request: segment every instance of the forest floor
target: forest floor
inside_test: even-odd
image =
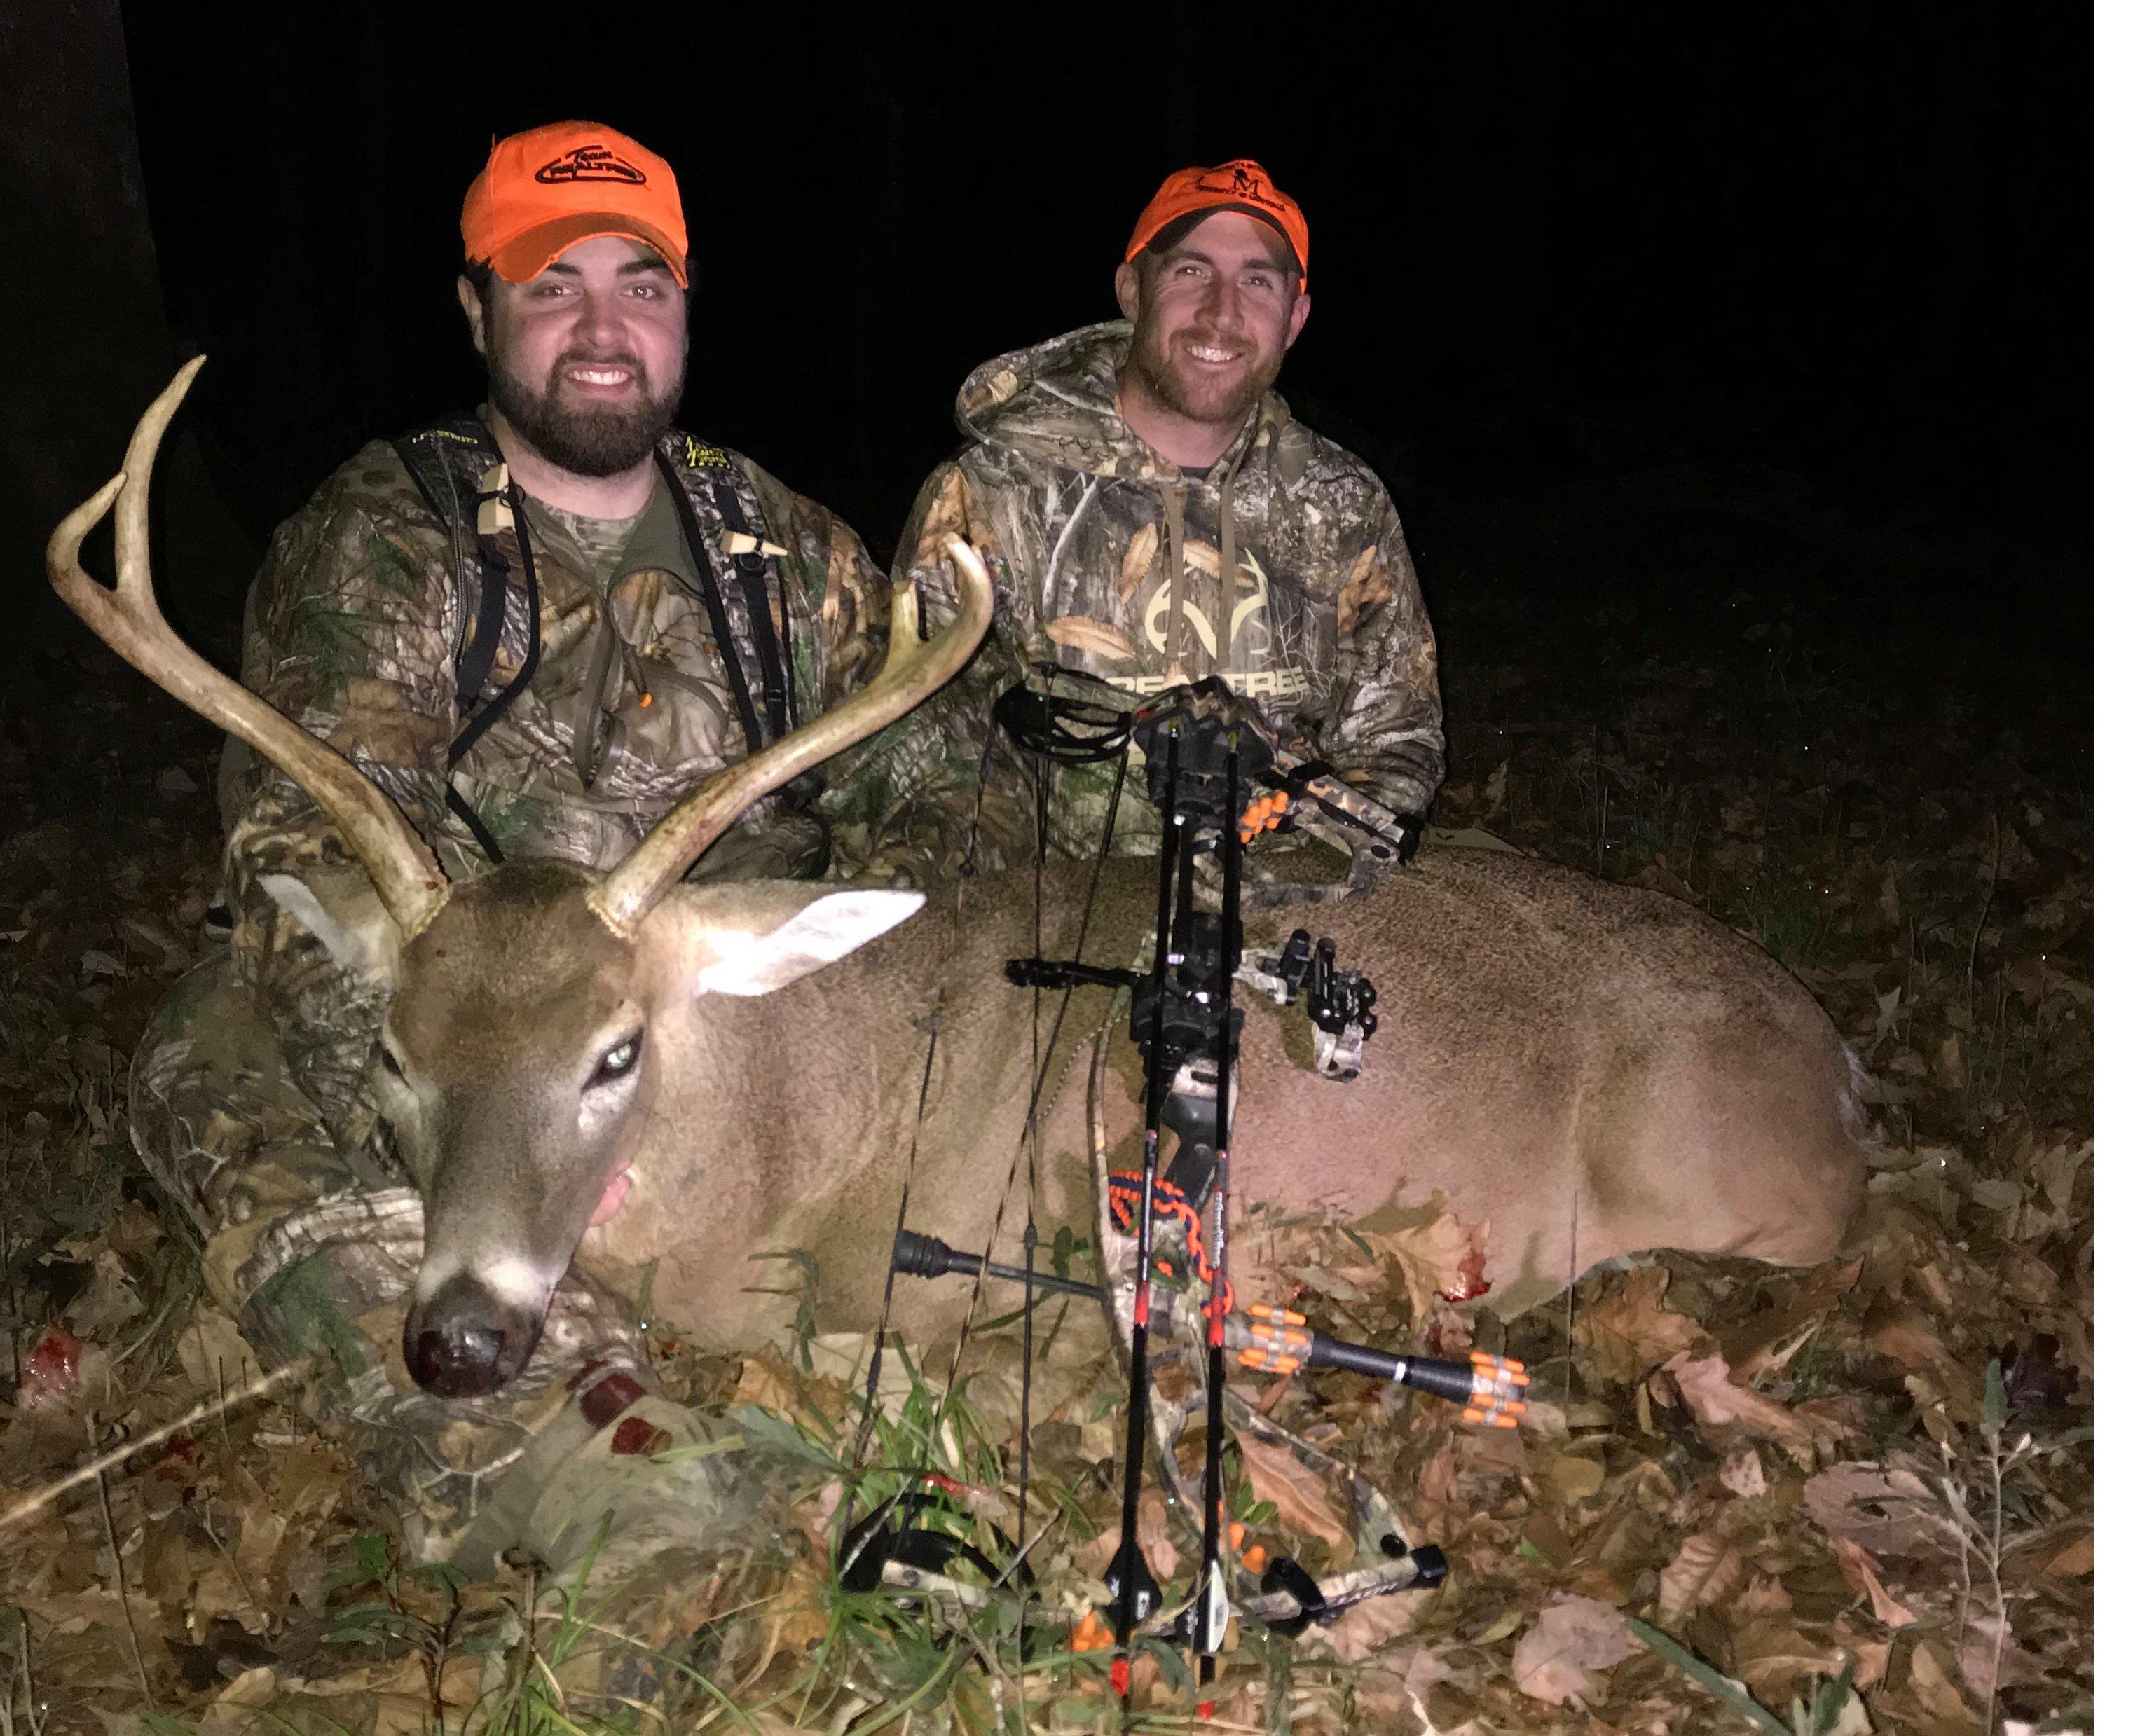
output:
[[[1273,1420],[1355,1462],[1455,1567],[1441,1591],[1382,1597],[1291,1642],[1251,1635],[1218,1680],[1207,1727],[1229,1729],[1676,1732],[1800,1727],[1936,1736],[2067,1728],[2092,1704],[2093,1526],[2092,764],[2087,664],[2053,630],[1987,634],[1976,598],[2069,593],[2081,576],[1926,524],[1865,527],[1710,478],[1681,507],[1652,478],[1638,535],[1622,504],[1563,500],[1549,520],[1473,524],[1429,570],[1443,645],[1452,767],[1435,820],[1693,902],[1760,943],[1810,987],[1868,1065],[1882,1150],[1848,1258],[1811,1273],[1679,1257],[1590,1277],[1562,1302],[1480,1334],[1532,1367],[1534,1407],[1520,1431],[1473,1431],[1426,1397],[1320,1371],[1259,1387]],[[151,1007],[198,949],[216,877],[213,734],[90,650],[43,665],[0,700],[0,796],[17,821],[0,847],[0,1515],[115,1443],[138,1439],[250,1373],[232,1323],[201,1299],[194,1252],[166,1220],[126,1137],[125,1072]],[[355,1477],[330,1415],[296,1385],[164,1439],[0,1528],[0,1732],[595,1728],[603,1703],[550,1681],[577,1612],[525,1609],[518,1585],[459,1586],[400,1559],[392,1516]],[[1107,1655],[1039,1632],[1024,1671],[999,1618],[912,1611],[829,1586],[826,1499],[798,1503],[785,1577],[747,1611],[714,1611],[673,1729],[1108,1729]],[[1122,1376],[1103,1357],[1035,1418],[1041,1596],[1089,1604],[1107,1547]],[[1308,1273],[1297,1306],[1338,1336],[1460,1353],[1474,1326],[1431,1296],[1447,1228],[1422,1219]],[[854,1400],[820,1345],[727,1362],[679,1354],[679,1388],[757,1416],[803,1455],[843,1450]],[[917,1410],[887,1423],[879,1459],[927,1449],[988,1508],[1008,1485],[1016,1399],[1003,1380],[977,1376],[938,1429]],[[1239,1507],[1257,1547],[1334,1569],[1351,1545],[1331,1491],[1260,1456]],[[1161,1647],[1138,1667],[1144,1728],[1189,1729],[1191,1695]],[[1194,1542],[1155,1509],[1147,1533],[1193,1573]]]

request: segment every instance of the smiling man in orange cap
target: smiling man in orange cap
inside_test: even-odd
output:
[[[970,805],[992,699],[1047,662],[1094,679],[1060,689],[1086,699],[1112,689],[1124,705],[1214,673],[1258,706],[1289,744],[1404,817],[1423,817],[1445,763],[1436,647],[1396,512],[1382,483],[1363,462],[1296,420],[1272,387],[1308,315],[1308,225],[1299,205],[1251,159],[1172,174],[1136,219],[1113,282],[1122,321],[1090,326],[983,364],[966,379],[955,411],[968,444],[930,477],[912,512],[894,569],[920,577],[926,596],[948,596],[947,538],[962,537],[988,557],[997,582],[996,622],[973,668],[915,726],[935,731],[930,786],[947,807]],[[1082,856],[1097,852],[1109,810],[1112,771],[1105,765],[1054,767],[1048,848]],[[985,835],[1005,856],[1033,849],[1032,792],[993,772],[984,807]],[[1155,848],[1159,819],[1150,802],[1130,796],[1115,822],[1119,848]]]
[[[506,856],[540,856],[609,867],[701,780],[835,704],[881,663],[889,593],[851,529],[744,458],[672,427],[684,381],[690,253],[675,175],[657,154],[609,127],[570,121],[500,140],[466,195],[460,301],[488,375],[488,403],[395,441],[369,444],[278,531],[248,601],[243,671],[249,685],[346,755],[400,804],[455,878]],[[568,1564],[612,1512],[604,1572],[718,1529],[736,1474],[712,1460],[645,1465],[630,1491],[612,1486],[626,1460],[696,1426],[658,1392],[627,1303],[569,1272],[552,1307],[542,1355],[508,1388],[480,1400],[439,1400],[409,1389],[393,1338],[379,1336],[422,1254],[422,1230],[378,1110],[390,1088],[378,1061],[379,988],[359,973],[335,915],[349,853],[312,802],[273,769],[241,757],[223,778],[232,949],[183,979],[153,1027],[134,1070],[133,1127],[145,1160],[206,1243],[223,1302],[270,1360],[316,1351],[346,1382],[340,1405],[368,1457],[428,1519],[432,1552],[459,1547],[470,1572],[513,1541]],[[770,802],[695,867],[695,877],[816,876],[837,856],[832,824],[851,792],[835,783],[822,797]],[[573,1464],[608,1479],[592,1492],[557,1481]]]
[[[637,510],[653,493],[655,441],[670,426],[683,395],[689,241],[675,178],[665,160],[606,127],[562,122],[500,140],[464,200],[462,226],[467,266],[459,292],[476,344],[489,364],[491,427],[521,483],[550,504],[609,519]]]

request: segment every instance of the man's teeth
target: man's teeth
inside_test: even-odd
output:
[[[1234,349],[1191,343],[1186,346],[1192,357],[1209,364],[1221,364],[1231,362],[1238,359],[1240,352]]]
[[[629,370],[623,368],[598,368],[578,367],[567,370],[568,378],[593,385],[605,386],[625,384],[631,377]]]

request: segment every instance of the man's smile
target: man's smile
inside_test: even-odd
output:
[[[561,370],[562,380],[587,395],[607,398],[626,396],[638,385],[638,370],[622,363],[573,363]]]
[[[1207,365],[1229,365],[1242,359],[1247,352],[1243,346],[1188,341],[1182,346],[1191,358]]]

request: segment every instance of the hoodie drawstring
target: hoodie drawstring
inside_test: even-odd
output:
[[[1215,670],[1223,672],[1230,666],[1231,625],[1235,604],[1237,552],[1234,505],[1234,483],[1240,465],[1237,463],[1227,468],[1221,482],[1219,515],[1220,552],[1218,602],[1211,615],[1215,642]]]
[[[1189,603],[1185,555],[1185,490],[1178,478],[1161,478],[1161,488],[1164,508],[1167,594],[1170,600],[1167,655],[1167,666],[1170,670],[1178,665],[1185,671],[1185,645]]]

